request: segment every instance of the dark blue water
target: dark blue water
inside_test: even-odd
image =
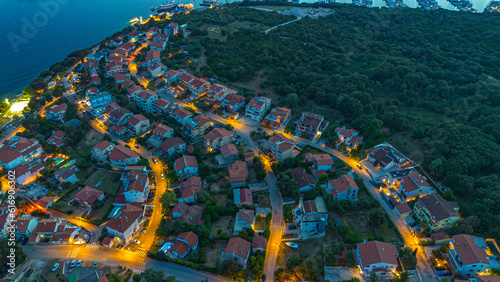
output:
[[[0,0],[0,36],[2,44],[0,44],[0,100],[11,97],[17,94],[33,80],[42,71],[49,68],[53,64],[63,59],[70,53],[75,50],[89,47],[129,25],[129,20],[135,17],[143,16],[147,18],[151,13],[150,8],[166,2],[166,0],[24,0]],[[481,12],[490,0],[472,0],[474,8]],[[446,9],[454,9],[447,0],[438,0],[439,5]],[[380,7],[385,5],[384,0],[373,0],[373,7]],[[411,7],[417,7],[417,0],[404,0]],[[192,3],[197,7],[198,0],[177,0],[177,2]],[[337,3],[352,3],[352,0],[338,0]],[[305,2],[316,2],[316,0],[306,0]]]

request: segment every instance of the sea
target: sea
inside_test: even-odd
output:
[[[163,0],[0,0],[0,36],[2,43],[0,47],[0,101],[8,98],[10,99],[20,94],[22,89],[26,87],[40,72],[48,68],[53,64],[63,59],[70,53],[75,50],[89,47],[129,25],[132,18],[141,16],[146,19],[152,13],[150,8],[167,2]],[[480,12],[489,4],[490,0],[472,0],[473,8]],[[456,9],[446,0],[436,0],[442,8],[453,10]],[[192,3],[196,9],[201,0],[177,0],[177,2]],[[373,8],[385,6],[385,2],[381,0],[373,0]],[[404,0],[409,7],[418,7],[417,0]],[[351,0],[337,0],[336,3],[352,3]],[[301,2],[316,2],[316,0],[306,0]],[[222,3],[231,2],[233,0],[222,0]]]

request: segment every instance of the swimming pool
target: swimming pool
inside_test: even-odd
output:
[[[64,159],[59,157],[55,157],[57,158],[54,158],[56,165],[59,165],[62,161],[63,163]]]
[[[165,243],[164,244],[159,251],[161,251],[165,253],[175,244],[167,242]]]

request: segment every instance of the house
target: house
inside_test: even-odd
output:
[[[109,159],[110,163],[113,167],[120,168],[125,168],[126,166],[135,165],[139,162],[140,158],[139,155],[132,150],[121,145],[116,145],[111,151],[109,155]]]
[[[150,120],[141,114],[137,114],[132,116],[128,118],[126,124],[128,129],[135,135],[140,136],[146,133],[150,130]]]
[[[38,159],[43,152],[42,146],[36,139],[32,138],[28,139],[23,137],[14,136],[9,139],[3,142],[0,148],[0,164],[4,170],[11,170],[20,165],[24,164],[29,163],[33,160]]]
[[[54,202],[55,201],[51,198],[46,196],[38,200],[35,204],[36,207],[42,210],[47,210],[51,207]]]
[[[201,223],[201,217],[203,210],[203,208],[199,206],[193,205],[190,206],[183,202],[179,202],[177,203],[176,203],[172,211],[172,216],[174,219],[178,219],[183,223],[187,223],[194,226],[195,225],[199,223]]]
[[[197,160],[195,156],[187,155],[183,155],[183,156],[175,160],[174,167],[174,168],[177,172],[181,178],[183,178],[193,176],[198,176],[198,165]]]
[[[118,61],[114,61],[109,63],[108,63],[105,68],[105,73],[107,77],[112,77],[116,74],[124,73],[123,68],[123,63]]]
[[[346,148],[349,152],[354,149],[357,149],[359,145],[362,141],[363,137],[359,135],[359,131],[358,131],[354,129],[348,129],[347,130],[345,126],[340,128],[336,128],[335,131],[337,134],[339,141],[339,143],[342,143],[346,145]]]
[[[194,203],[197,198],[196,194],[201,191],[203,191],[202,185],[201,178],[197,176],[192,176],[194,177],[191,177],[187,180],[181,183],[180,182],[179,188],[181,192],[181,196],[179,200],[179,201],[187,203]]]
[[[221,105],[220,106],[226,110],[231,112],[236,113],[241,110],[245,102],[245,98],[243,96],[235,94],[236,93],[228,93],[222,101]]]
[[[230,90],[225,86],[220,84],[214,84],[209,87],[208,92],[206,99],[207,100],[213,102],[217,101],[221,101],[220,99],[218,100],[217,97],[221,94],[225,92],[227,96],[228,93],[230,93],[226,91]],[[232,90],[233,93],[236,93],[236,91]],[[224,97],[226,96],[222,97],[220,98],[226,98]]]
[[[64,140],[67,136],[67,135],[66,131],[62,130],[57,130],[54,134],[49,137],[48,142],[50,144],[58,148],[59,148],[65,145]]]
[[[189,118],[185,124],[184,131],[184,132],[190,136],[194,138],[196,138],[203,135],[207,129],[211,126],[212,122],[206,115],[202,114],[200,114],[190,119]]]
[[[165,113],[173,111],[173,110],[175,107],[175,105],[169,101],[166,100],[162,98],[160,98],[152,102],[152,112],[156,114],[165,114]]]
[[[12,230],[12,226],[13,227],[15,223],[12,223],[13,219],[13,217],[11,217],[9,213],[3,213],[1,214],[0,215],[0,238],[5,238],[11,234],[14,234],[9,232],[13,231]]]
[[[186,72],[182,72],[179,77],[179,86],[180,86],[185,90],[189,89],[189,87],[190,83],[196,79],[197,79],[196,76]]]
[[[206,92],[207,92],[210,85],[210,83],[209,82],[205,80],[200,78],[196,78],[189,83],[189,89],[191,92],[191,98],[197,98],[199,97]]]
[[[114,241],[115,237],[113,236],[106,235],[108,236],[104,237],[101,243],[101,245],[105,246],[106,247],[111,248],[113,246],[115,239]]]
[[[159,34],[155,34],[157,35],[153,37],[153,41],[156,42],[168,42],[169,38],[169,36],[167,34],[163,33],[157,33]]]
[[[262,253],[266,251],[268,242],[267,238],[263,236],[257,235],[252,238],[252,252],[255,253]]]
[[[253,228],[255,221],[255,212],[254,210],[250,210],[240,209],[237,213],[233,231],[233,235],[237,235],[242,231],[249,229],[253,229]]]
[[[127,126],[123,125],[124,126],[113,125],[109,128],[109,132],[110,131],[118,135],[123,137],[127,134],[130,134],[131,132]]]
[[[171,116],[172,117],[178,122],[183,125],[186,125],[187,121],[193,116],[193,113],[183,108],[178,107],[173,110]]]
[[[153,37],[153,36],[157,35],[157,33],[161,31],[161,29],[155,26],[151,28],[147,31],[146,30],[145,36],[149,38],[149,37]]]
[[[16,237],[20,238],[18,237],[24,236],[27,238],[29,238],[31,234],[32,234],[39,222],[37,218],[33,216],[22,216],[18,218],[17,218],[15,223],[16,229]]]
[[[299,205],[293,209],[297,226],[299,226],[302,232],[307,232],[313,234],[324,234],[325,230],[325,225],[327,224],[328,212],[325,202],[322,196],[316,196],[315,200],[303,201],[302,197],[299,200]]]
[[[133,205],[129,204],[126,204],[120,208],[115,215],[106,222],[104,226],[106,227],[109,235],[117,237],[124,241],[124,243],[128,243],[134,236],[136,232],[140,227],[140,224],[143,217],[143,210]]]
[[[169,87],[173,84],[172,83],[179,81],[179,79],[181,75],[181,73],[175,70],[167,70],[167,71],[164,75],[164,77],[167,81],[166,86]]]
[[[153,129],[152,133],[155,137],[156,136],[161,139],[168,138],[172,138],[174,134],[174,129],[166,125],[162,124],[160,124]]]
[[[169,249],[170,256],[173,260],[173,258],[177,258],[184,259],[189,252],[196,249],[198,245],[198,237],[194,232],[190,231],[188,232],[183,232],[178,235],[177,235],[175,244]]]
[[[246,162],[242,161],[236,161],[228,168],[229,172],[229,178],[231,185],[232,188],[239,187],[243,187],[247,185],[246,180],[249,174],[248,175],[248,170]]]
[[[112,96],[107,92],[100,92],[102,93],[93,96],[89,98],[89,102],[91,107],[92,107],[92,113],[96,116],[100,116],[108,105],[109,103],[114,102],[114,97]]]
[[[413,214],[420,220],[427,223],[429,228],[433,231],[438,231],[443,229],[447,229],[453,227],[458,221],[460,217],[458,213],[459,207],[456,203],[445,200],[441,195],[437,194],[431,194],[426,196],[425,196],[418,199],[413,208]]]
[[[231,259],[235,260],[237,264],[245,268],[250,254],[251,248],[251,243],[239,237],[230,238],[230,239],[223,253],[223,259]]]
[[[101,78],[99,76],[95,76],[91,78],[89,82],[89,85],[100,85],[101,83]]]
[[[256,97],[251,99],[249,103],[247,104],[245,112],[245,116],[250,117],[252,120],[259,121],[265,116],[266,112],[270,109],[271,105],[271,99],[264,97]]]
[[[286,108],[281,107],[277,107],[273,109],[272,109],[270,113],[266,116],[262,122],[262,124],[268,127],[273,128],[277,128],[285,126],[288,121],[290,120],[291,116],[291,110]]]
[[[410,215],[412,211],[412,210],[408,204],[409,203],[403,203],[395,206],[396,213],[397,213],[399,217],[405,217]]]
[[[83,204],[89,206],[93,205],[96,201],[102,201],[106,198],[103,192],[89,186],[86,186],[80,190],[73,198],[81,204]]]
[[[158,97],[157,92],[150,91],[142,91],[136,95],[135,96],[135,101],[137,106],[146,112],[152,112],[153,110],[153,102],[160,98]]]
[[[172,23],[169,24],[165,30],[165,33],[169,35],[170,36],[174,36],[178,34],[179,27],[177,23],[172,22]]]
[[[15,181],[20,185],[25,185],[35,180],[39,175],[41,171],[44,167],[42,163],[38,160],[34,160],[29,163],[24,164],[18,166],[13,169],[13,172],[15,176]]]
[[[59,105],[54,105],[51,107],[46,111],[46,115],[47,119],[51,120],[58,121],[63,119],[65,114],[67,110],[67,105],[65,104],[61,104]]]
[[[94,146],[91,150],[92,156],[97,159],[103,161],[105,161],[115,146],[115,145],[106,140],[104,140]]]
[[[269,141],[271,152],[274,157],[277,161],[282,161],[288,158],[293,156],[294,150],[294,145],[284,136],[280,133],[279,133],[274,136],[270,138],[269,137]]]
[[[161,51],[165,50],[166,46],[166,41],[155,41],[150,44],[151,51],[152,50],[157,51]]]
[[[118,38],[115,39],[110,42],[110,46],[113,47],[117,47],[123,43],[123,38],[118,37]]]
[[[135,82],[129,79],[124,80],[126,81],[121,82],[121,88],[129,89],[127,88],[131,87],[135,85]]]
[[[313,155],[307,152],[306,157],[306,158],[308,162],[312,162],[314,167],[317,171],[327,171],[332,169],[332,165],[334,164],[333,158],[328,154],[321,154]]]
[[[156,51],[153,50],[153,51],[147,53],[145,59],[146,65],[148,66],[157,63],[161,63],[160,52]]]
[[[88,87],[86,91],[86,97],[91,97],[98,94],[99,92],[98,88],[96,87]]]
[[[205,148],[209,151],[220,149],[221,147],[230,143],[231,139],[234,135],[234,133],[225,129],[226,128],[215,128],[203,136]]]
[[[398,191],[401,196],[401,200],[404,202],[417,199],[419,197],[430,194],[433,187],[428,183],[427,179],[423,176],[416,170],[412,170],[408,175],[402,177],[399,183]]]
[[[136,30],[133,31],[128,34],[127,35],[129,42],[137,42],[140,38],[142,34],[143,36],[143,32]]]
[[[369,151],[368,160],[376,167],[380,166],[380,169],[387,171],[388,169],[400,167],[407,162],[406,158],[400,153],[395,149],[387,143],[383,143],[370,150]]]
[[[303,112],[301,117],[298,123],[297,124],[297,129],[296,129],[299,134],[306,133],[307,133],[309,137],[311,137],[318,133],[325,131],[329,123],[323,116],[309,112]]]
[[[291,170],[294,178],[297,183],[297,187],[301,193],[304,192],[312,190],[316,185],[316,183],[313,176],[307,173],[306,173],[305,169],[301,168],[302,167],[298,167]]]
[[[236,160],[239,156],[239,153],[235,145],[231,143],[221,147],[221,154],[216,156],[215,160],[219,167],[222,167],[227,166],[231,164],[236,161]]]
[[[143,91],[145,90],[140,86],[138,85],[133,85],[128,88],[127,87],[127,91],[129,98],[134,98],[135,101],[135,99],[134,97]]]
[[[50,219],[44,219],[40,220],[30,235],[28,242],[31,244],[37,243],[41,241],[48,241],[52,235],[58,231],[61,224],[60,220],[52,218]],[[61,226],[61,229],[64,229],[64,226]]]
[[[148,69],[148,73],[154,78],[158,77],[162,75],[167,71],[167,67],[160,62],[161,63],[155,62],[151,64],[149,64]]]
[[[149,190],[149,178],[147,172],[146,166],[127,166],[122,174],[120,179],[122,182],[118,193],[119,195],[113,204],[118,205],[126,203],[144,203],[147,198]]]
[[[328,192],[332,194],[334,200],[343,200],[356,201],[358,200],[357,196],[359,191],[359,188],[354,180],[350,175],[346,174],[342,174],[338,179],[333,179],[329,181],[327,188]]]
[[[160,144],[160,147],[162,151],[165,155],[171,156],[175,154],[179,154],[185,152],[186,150],[186,144],[183,140],[178,137],[173,137],[167,139]]]
[[[117,85],[124,82],[129,79],[128,78],[127,75],[123,73],[117,73],[113,75],[113,77],[115,81],[115,85]]]
[[[399,254],[396,246],[388,243],[377,241],[371,241],[357,244],[357,248],[354,252],[354,254],[361,272],[367,275],[375,272],[378,276],[383,276],[387,275],[392,277],[394,272],[399,265],[398,258]]]
[[[243,205],[252,206],[253,204],[253,199],[251,190],[246,188],[242,189],[237,188],[239,189],[234,189],[233,192],[234,204],[239,207],[242,207]]]
[[[449,243],[449,248],[446,254],[446,260],[452,273],[452,275],[466,277],[478,274],[484,274],[490,272],[492,267],[490,261],[495,261],[495,257],[492,255],[490,250],[484,239],[478,237],[465,234],[461,234],[459,235],[454,235]]]
[[[76,171],[73,169],[69,167],[62,167],[54,173],[54,177],[61,183],[63,183],[68,182],[73,184],[80,180],[76,177]]]
[[[118,125],[124,125],[128,118],[132,116],[133,114],[132,112],[125,108],[119,108],[114,110],[109,113],[109,121],[111,124]]]

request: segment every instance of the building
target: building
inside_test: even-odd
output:
[[[114,102],[114,97],[112,96],[107,92],[102,92],[89,98],[89,102],[91,107],[92,107],[92,114],[97,117],[101,115],[105,110],[109,103]]]
[[[306,173],[305,169],[301,168],[302,167],[298,167],[291,170],[294,178],[297,183],[297,187],[301,193],[304,192],[311,190],[316,186],[316,183],[313,176],[307,173]]]
[[[160,124],[153,129],[152,133],[153,135],[158,137],[159,139],[172,138],[174,134],[174,129],[166,125],[162,124]]]
[[[175,160],[174,164],[174,168],[177,172],[181,178],[185,178],[193,176],[198,176],[198,165],[197,160],[195,156],[187,155],[183,155],[183,156]]]
[[[227,94],[232,93],[236,93],[237,91],[230,89],[223,85],[219,84],[214,84],[209,87],[208,92],[206,99],[207,100],[213,103],[220,104]]]
[[[33,216],[22,216],[18,218],[17,218],[15,223],[16,229],[16,237],[20,237],[23,236],[27,238],[29,238],[32,233],[35,229],[39,222],[37,218]]]
[[[228,168],[229,172],[229,178],[231,185],[232,188],[239,187],[243,187],[247,185],[246,180],[248,176],[248,170],[246,162],[242,161],[236,161]]]
[[[104,140],[94,146],[91,150],[92,156],[97,159],[101,161],[105,161],[115,146],[115,145],[110,142],[106,140]]]
[[[306,133],[307,133],[309,137],[313,137],[315,134],[324,132],[326,129],[329,123],[323,116],[309,112],[303,112],[301,117],[298,123],[297,124],[297,129],[296,129],[299,134]]]
[[[190,231],[188,232],[184,232],[177,235],[175,244],[169,249],[171,259],[172,258],[177,258],[184,259],[189,253],[191,251],[196,249],[198,245],[198,237],[194,232]]]
[[[491,271],[490,260],[495,262],[495,258],[491,253],[484,239],[466,234],[462,234],[458,235],[454,235],[449,243],[449,248],[446,257],[446,261],[447,261],[451,271],[454,276],[459,276],[466,277],[478,274],[484,274]],[[487,250],[491,254],[489,255],[487,254]]]
[[[246,188],[242,189],[237,188],[239,189],[234,189],[233,192],[234,204],[239,207],[241,207],[244,205],[248,206],[252,206],[253,204],[252,190]]]
[[[113,167],[120,168],[124,168],[127,166],[135,165],[139,162],[140,158],[140,156],[132,150],[121,145],[116,145],[111,151],[109,155],[109,159],[110,163]]]
[[[58,105],[54,105],[46,111],[46,115],[47,119],[51,120],[58,121],[63,119],[65,114],[67,110],[67,105],[65,104],[62,104]]]
[[[339,141],[339,143],[342,143],[346,145],[346,149],[350,152],[351,150],[356,149],[358,148],[359,144],[361,144],[363,137],[359,135],[359,131],[358,131],[354,129],[348,129],[347,130],[345,126],[340,128],[336,128],[335,131],[337,134]]]
[[[192,176],[194,177],[191,177],[187,180],[181,183],[180,182],[179,188],[181,192],[181,196],[179,200],[179,201],[187,203],[194,203],[197,199],[197,193],[201,191],[203,191],[202,185],[201,178],[197,176]]]
[[[245,268],[250,254],[251,248],[251,243],[239,237],[230,238],[230,239],[223,253],[223,259],[231,259],[235,260],[237,264]]]
[[[369,151],[368,159],[375,167],[379,167],[385,171],[392,168],[396,168],[400,167],[407,162],[407,158],[387,143],[382,144],[378,145],[373,148]]]
[[[262,253],[266,251],[267,247],[268,239],[263,236],[257,235],[252,238],[252,252],[255,253]]]
[[[210,88],[210,83],[204,79],[196,78],[189,83],[189,89],[191,92],[191,98],[193,98],[194,99],[199,97],[208,91],[209,86]]]
[[[433,231],[438,231],[443,229],[447,229],[453,227],[458,221],[460,217],[458,213],[459,207],[456,203],[445,200],[441,195],[437,194],[431,194],[418,199],[414,206],[413,210],[413,214],[420,220],[427,223],[429,228]]]
[[[205,148],[210,152],[221,148],[221,147],[230,143],[231,139],[234,135],[234,133],[223,128],[215,128],[203,136]]]
[[[122,107],[111,110],[109,113],[109,121],[111,124],[121,126],[126,124],[127,119],[133,115],[133,113],[127,109],[125,108],[120,108]]]
[[[156,93],[152,91],[142,91],[136,95],[135,96],[135,101],[136,105],[144,111],[147,112],[152,112],[153,110],[153,102],[157,100],[159,98],[157,94],[158,93]]]
[[[278,161],[282,161],[288,158],[293,156],[294,150],[294,145],[284,136],[280,133],[279,133],[269,139],[270,146],[271,152],[274,158]]]
[[[150,120],[141,114],[137,114],[132,116],[128,118],[126,124],[128,129],[135,135],[140,136],[146,133],[150,130]]]
[[[431,194],[432,186],[428,183],[427,179],[423,176],[416,170],[412,170],[408,175],[402,177],[399,183],[399,188],[398,186],[399,193],[401,197],[402,202],[413,200],[426,195]]]
[[[242,231],[249,229],[253,229],[253,226],[255,222],[255,212],[254,210],[250,210],[240,209],[237,213],[233,231],[233,235],[237,235]]]
[[[161,41],[159,42],[155,41],[151,43],[151,50],[157,51],[161,51],[165,50],[166,46],[166,41]]]
[[[193,116],[193,113],[183,108],[175,108],[172,112],[171,116],[178,122],[183,125],[186,125],[187,121]]]
[[[64,140],[67,136],[67,135],[66,131],[60,130],[55,131],[48,140],[48,143],[58,148],[59,148],[65,145]]]
[[[127,166],[124,171],[120,179],[122,183],[118,194],[123,195],[119,198],[124,199],[124,202],[129,203],[142,203],[146,201],[148,195],[149,189],[149,178],[147,172],[146,166]],[[121,204],[116,198],[114,203]]]
[[[203,223],[201,220],[201,216],[203,211],[202,207],[196,205],[192,205],[190,206],[183,202],[179,202],[177,203],[176,203],[172,211],[172,216],[174,219],[178,219],[183,223],[187,223],[193,226],[199,223]]]
[[[173,137],[167,139],[160,144],[160,147],[162,151],[165,155],[172,156],[172,155],[182,153],[186,151],[186,144],[183,140],[178,137]]]
[[[76,171],[70,167],[62,167],[54,173],[54,177],[61,183],[63,183],[68,182],[73,184],[80,180],[76,177]]]
[[[176,107],[174,104],[169,101],[162,98],[160,98],[152,102],[152,112],[155,114],[159,115],[172,112]]]
[[[166,86],[169,87],[171,86],[173,82],[175,82],[179,81],[179,78],[181,74],[180,72],[173,70],[169,70],[164,74],[164,78],[165,78],[167,82],[166,81]]]
[[[259,121],[265,116],[266,112],[270,109],[271,105],[271,99],[264,97],[256,97],[251,99],[249,103],[247,104],[245,112],[245,116],[250,117],[252,120]]]
[[[343,174],[337,179],[333,179],[329,181],[327,189],[332,195],[334,200],[343,200],[356,201],[358,200],[357,196],[359,191],[358,187],[352,176],[347,174]]]
[[[238,157],[239,157],[239,153],[235,145],[231,143],[221,147],[221,154],[216,156],[215,160],[219,167],[223,167],[228,166],[235,162]]]
[[[93,204],[97,201],[102,201],[106,198],[103,192],[94,188],[87,186],[86,186],[80,190],[74,197],[74,199],[78,201],[80,204],[84,204],[88,206],[94,205]]]
[[[263,125],[272,128],[277,128],[285,126],[288,121],[290,120],[291,116],[291,110],[286,108],[280,107],[276,107],[266,116],[262,122]]]
[[[315,200],[303,201],[302,197],[299,200],[299,205],[294,208],[295,222],[300,228],[302,232],[307,232],[313,234],[324,234],[325,230],[325,227],[327,223],[328,213],[325,202],[322,196],[316,196]]]
[[[398,260],[399,254],[396,246],[388,243],[377,241],[371,241],[363,243],[357,244],[357,248],[354,252],[357,262],[362,274],[370,275],[370,274],[375,272],[378,276],[383,276],[387,275],[392,277],[394,272],[399,264]]]
[[[124,243],[128,243],[132,239],[139,228],[140,228],[140,224],[143,217],[143,210],[137,207],[130,204],[126,204],[120,208],[115,215],[106,222],[104,226],[107,228],[109,235],[117,237],[121,239]]]
[[[312,162],[314,167],[317,171],[326,171],[331,170],[334,163],[333,158],[328,154],[321,154],[313,155],[307,152],[306,157],[306,158],[308,162]]]
[[[34,160],[29,163],[23,164],[16,167],[13,170],[15,177],[15,181],[20,185],[25,185],[30,183],[36,179],[39,176],[41,171],[44,167],[40,160]]]
[[[395,206],[396,213],[397,213],[399,217],[405,217],[410,215],[412,211],[411,207],[407,204],[409,203],[403,203]]]
[[[206,116],[206,115],[201,114],[189,119],[188,119],[186,123],[184,128],[184,132],[193,138],[197,138],[203,135],[204,135],[205,131],[211,126],[212,122],[213,121]]]
[[[234,113],[238,112],[242,109],[245,102],[245,98],[243,96],[235,94],[236,93],[228,93],[222,101],[223,102],[219,105],[227,111]]]
[[[176,36],[178,33],[179,28],[177,23],[171,22],[165,29],[165,33],[169,35],[170,36]]]
[[[182,72],[179,77],[179,82],[178,86],[180,86],[185,91],[189,89],[189,84],[196,79],[196,76],[186,72]]]
[[[0,164],[4,170],[11,170],[20,165],[31,163],[34,160],[38,159],[43,152],[42,146],[36,139],[32,138],[28,139],[23,137],[14,136],[9,139],[3,142],[0,148]]]
[[[123,68],[123,63],[118,61],[114,61],[109,63],[108,63],[105,68],[105,73],[107,77],[113,77],[115,74],[124,73]]]
[[[47,242],[49,241],[51,236],[59,230],[63,232],[65,225],[60,223],[62,222],[57,219],[52,218],[50,219],[41,219],[31,233],[29,237],[28,242],[31,244],[37,243],[42,241]]]
[[[158,77],[162,75],[167,71],[167,67],[164,64],[155,62],[149,65],[148,66],[148,73],[154,78]]]

